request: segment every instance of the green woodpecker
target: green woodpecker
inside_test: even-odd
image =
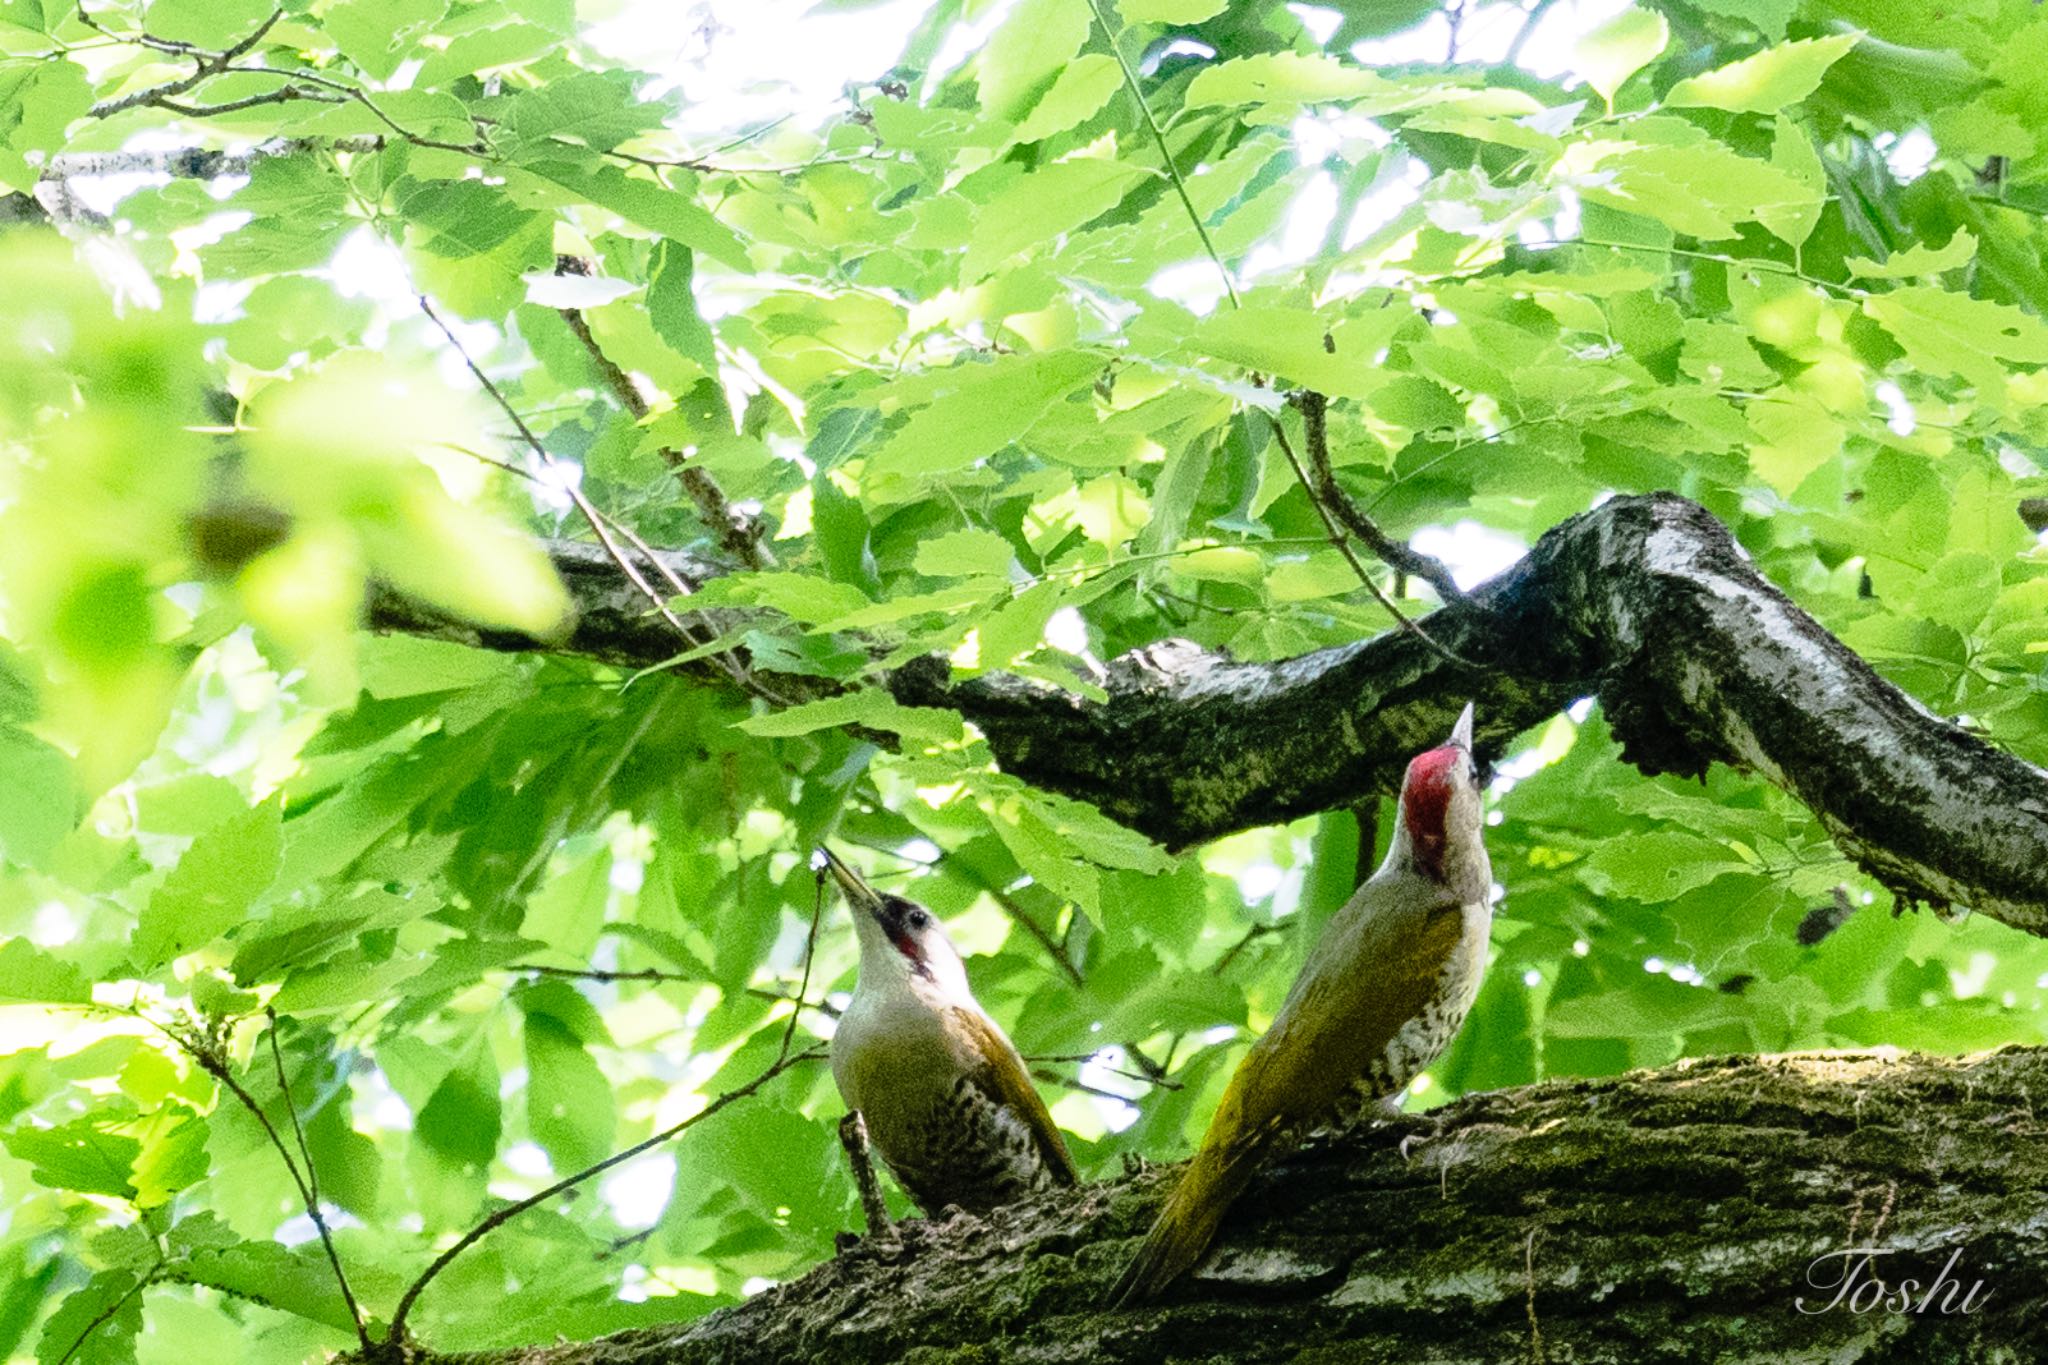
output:
[[[1384,863],[1334,916],[1316,944],[1269,1030],[1255,1043],[1233,1076],[1193,1160],[1109,1297],[1116,1306],[1148,1300],[1202,1259],[1225,1212],[1259,1167],[1313,1130],[1349,1122],[1374,1103],[1395,1102],[1411,1078],[1441,1055],[1465,1017],[1478,991],[1488,948],[1491,874],[1482,836],[1481,793],[1471,752],[1472,706],[1466,705],[1447,743],[1414,757],[1406,771],[1395,830]]]
[[[859,982],[830,1042],[833,1074],[846,1106],[862,1115],[872,1142],[906,1193],[930,1216],[951,1204],[979,1214],[1036,1191],[1077,1182],[1071,1158],[1014,1045],[976,1002],[960,956],[932,913],[907,899],[875,892],[856,871],[828,850],[821,850],[854,915],[860,948]]]

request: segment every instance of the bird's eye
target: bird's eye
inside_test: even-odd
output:
[[[930,926],[932,917],[922,908],[914,908],[906,915],[906,922],[911,929],[921,931]]]

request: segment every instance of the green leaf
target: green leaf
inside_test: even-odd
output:
[[[525,1097],[529,1132],[549,1154],[555,1171],[564,1173],[590,1166],[610,1153],[615,1129],[611,1084],[577,1037],[558,1018],[546,1013],[527,1013],[523,1029],[529,1080]]]
[[[1183,103],[1187,109],[1260,103],[1297,104],[1328,102],[1387,92],[1396,88],[1379,75],[1325,55],[1288,52],[1233,58],[1204,68],[1190,83]]]
[[[281,805],[274,799],[249,810],[202,835],[192,843],[140,916],[131,945],[131,960],[145,972],[205,944],[241,922],[256,899],[277,876],[282,848]]]
[[[1581,865],[1587,884],[1600,894],[1612,894],[1648,903],[1672,900],[1726,873],[1748,871],[1749,865],[1733,857],[1724,845],[1679,831],[1662,830],[1614,836],[1604,841]]]
[[[686,245],[666,239],[655,246],[647,292],[647,313],[657,334],[679,354],[697,363],[708,376],[719,373],[713,334],[700,315],[693,290],[694,255]]]
[[[340,0],[323,11],[320,23],[348,59],[379,83],[392,77],[403,60],[415,50],[417,38],[442,18],[447,8],[446,0]]]
[[[1580,36],[1573,47],[1572,66],[1597,91],[1611,108],[1617,90],[1633,75],[1661,54],[1669,40],[1669,27],[1662,13],[1629,6]]]
[[[79,803],[69,761],[63,753],[21,730],[0,723],[0,772],[6,775],[0,783],[0,857],[21,866],[39,866],[75,822]]]
[[[1039,141],[1064,131],[1095,115],[1111,98],[1122,84],[1120,71],[1114,58],[1100,52],[1081,55],[1063,68],[1052,86],[1038,101],[1011,135],[1011,141],[1021,144]]]
[[[1091,22],[1088,0],[1021,0],[983,46],[978,62],[980,105],[990,116],[1014,123],[1030,106],[1032,96],[1075,57],[1088,35]]]
[[[1844,265],[1856,276],[1872,279],[1900,279],[1937,274],[1966,265],[1977,256],[1978,240],[1969,230],[1958,228],[1944,245],[1937,248],[1920,242],[1891,254],[1881,263],[1865,257],[1853,256],[1845,258]]]
[[[662,105],[640,101],[634,93],[636,78],[627,71],[580,71],[513,94],[493,109],[499,121],[494,138],[502,154],[519,159],[555,144],[566,143],[607,151],[636,136],[663,127],[670,111]]]
[[[1189,345],[1210,356],[1303,385],[1333,397],[1365,397],[1381,382],[1376,356],[1406,316],[1396,309],[1381,309],[1359,316],[1331,321],[1306,308],[1260,304],[1216,313],[1197,325]]]
[[[870,457],[867,477],[924,478],[953,473],[996,453],[1025,434],[1050,406],[1100,370],[1103,361],[1082,351],[1058,351],[1042,354],[1004,356],[987,363],[962,363],[941,374],[949,389],[911,415]]]
[[[292,1250],[272,1241],[250,1241],[217,1248],[200,1248],[178,1267],[180,1278],[278,1309],[341,1331],[354,1332],[354,1322],[330,1264],[314,1244]]]
[[[1774,114],[1786,106],[1804,100],[1817,89],[1828,68],[1859,41],[1860,35],[1852,33],[1788,42],[1677,83],[1663,98],[1667,107],[1707,107],[1736,112]]]
[[[1173,25],[1192,25],[1201,23],[1223,12],[1228,6],[1228,0],[1118,0],[1118,8],[1126,22],[1136,24],[1151,23]]]
[[[132,1169],[142,1147],[137,1139],[104,1130],[96,1119],[79,1119],[63,1125],[46,1128],[19,1126],[0,1135],[0,1139],[15,1158],[30,1163],[34,1180],[48,1187],[123,1198],[133,1198]]]
[[[1015,551],[1007,540],[996,532],[975,528],[969,528],[948,533],[919,543],[914,560],[917,572],[934,577],[957,577],[1008,574],[1015,559]]]
[[[740,721],[737,728],[759,738],[778,738],[799,735],[831,727],[858,725],[899,733],[910,739],[941,743],[956,741],[962,736],[958,713],[937,708],[905,707],[878,689],[867,689],[803,704]]]
[[[964,255],[960,271],[963,284],[976,282],[1019,251],[1046,243],[1080,227],[1115,207],[1135,184],[1146,178],[1142,171],[1109,158],[1076,157],[1027,174],[1010,182],[978,214],[976,231]]]
[[[651,233],[673,239],[738,271],[751,269],[746,250],[734,232],[694,200],[691,194],[669,189],[646,177],[629,175],[614,165],[593,166],[580,162],[553,161],[529,165],[526,170],[583,199],[618,214]]]
[[[1982,396],[2000,392],[2005,382],[2004,360],[2036,365],[2048,362],[2048,327],[2040,319],[2013,306],[1973,298],[1937,288],[1909,286],[1863,299],[1863,311],[1885,328],[1904,351],[1909,363],[1924,372],[1961,378],[1973,384]]]
[[[25,938],[11,938],[0,942],[0,1003],[90,1003],[92,989],[79,969],[46,953]]]
[[[142,1328],[142,1295],[136,1291],[137,1277],[132,1271],[116,1269],[97,1272],[82,1287],[68,1294],[45,1322],[36,1350],[37,1365],[135,1365],[135,1341]]]

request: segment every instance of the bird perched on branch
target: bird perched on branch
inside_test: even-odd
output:
[[[979,1214],[1039,1190],[1077,1182],[1074,1164],[1014,1045],[975,1001],[958,952],[930,911],[901,897],[877,893],[843,859],[820,849],[855,918],[861,954],[857,987],[837,1026],[830,1048],[834,1078],[848,1108],[861,1114],[874,1145],[904,1190],[929,1216],[952,1204]]]
[[[1149,1300],[1203,1257],[1225,1212],[1261,1165],[1314,1129],[1349,1122],[1369,1105],[1397,1097],[1413,1076],[1444,1052],[1477,994],[1489,945],[1491,873],[1483,843],[1481,794],[1471,750],[1473,708],[1467,704],[1446,744],[1418,755],[1409,763],[1400,797],[1399,818],[1384,863],[1329,922],[1269,1030],[1254,1045],[1235,1073],[1194,1158],[1109,1298],[1117,1306]]]

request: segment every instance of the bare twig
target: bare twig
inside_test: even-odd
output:
[[[145,33],[124,39],[102,27],[81,5],[76,9],[82,21],[107,37],[194,59],[197,67],[189,76],[94,105],[88,112],[92,117],[103,118],[126,109],[147,105],[177,109],[165,102],[167,98],[183,93],[230,69],[234,60],[254,48],[283,17],[284,7],[277,8],[248,35],[229,48],[219,52],[205,50],[180,42],[158,39]]]
[[[806,938],[800,985],[780,1044],[778,1058],[787,1058],[792,1045],[798,1021],[808,992],[815,955],[815,945],[825,897],[826,869],[821,865],[814,872],[815,887],[814,906]]]
[[[154,98],[147,102],[152,106],[186,117],[204,118],[262,106],[305,100],[330,103],[346,103],[344,97],[320,92],[310,88],[288,84],[271,91],[237,100],[209,105],[187,105],[168,98]]]
[[[891,1228],[892,1222],[870,1156],[867,1131],[862,1115],[856,1110],[845,1115],[838,1126],[839,1138],[847,1155],[862,1208],[867,1235],[874,1236]]]
[[[1440,643],[1402,612],[1391,598],[1373,579],[1370,573],[1351,548],[1347,538],[1330,511],[1317,495],[1309,474],[1294,451],[1281,422],[1273,419],[1271,427],[1276,441],[1327,532],[1329,540],[1377,602],[1392,616],[1401,629],[1411,634],[1448,661],[1467,667],[1475,666]]]
[[[763,544],[763,529],[757,520],[739,513],[708,471],[690,463],[682,451],[665,446],[660,453],[727,554],[742,567],[755,570],[770,566],[774,560]],[[587,352],[602,379],[628,413],[638,420],[645,419],[651,407],[629,374],[604,352],[580,310],[566,307],[557,310]],[[575,257],[558,257],[557,274],[589,274],[588,265]]]
[[[1465,602],[1468,596],[1457,585],[1449,570],[1439,561],[1386,534],[1339,485],[1335,477],[1327,437],[1327,398],[1319,392],[1304,390],[1294,394],[1294,404],[1302,414],[1306,452],[1314,480],[1311,492],[1386,565],[1429,582],[1444,602]]]
[[[482,1238],[519,1215],[588,1180],[665,1143],[727,1107],[754,1094],[789,1068],[825,1056],[825,1044],[819,1044],[781,1058],[746,1084],[717,1096],[695,1114],[632,1146],[497,1211],[479,1222],[437,1257],[406,1290],[393,1313],[386,1341],[391,1344],[404,1342],[407,1317],[423,1292],[459,1255]]]
[[[596,536],[607,555],[670,628],[694,648],[708,642],[671,610],[666,599],[652,587],[630,558],[620,550],[611,530],[618,525],[599,511],[574,482],[564,480],[563,489]],[[499,387],[490,379],[424,294],[416,296],[423,313],[434,323],[484,391],[503,411],[524,443],[545,466],[556,467],[557,459],[538,438]],[[736,658],[722,653],[714,657],[742,689],[782,706],[789,703],[759,682]],[[688,591],[664,561],[640,543],[648,559],[660,573],[669,577],[679,593]]]
[[[1512,66],[1516,64],[1523,49],[1543,17],[1557,2],[1557,0],[1536,0],[1535,4],[1529,9],[1523,23],[1505,51],[1500,64],[1504,66]]]
[[[139,1016],[185,1051],[200,1067],[225,1087],[258,1123],[284,1163],[310,1219],[314,1222],[343,1298],[355,1322],[359,1339],[367,1351],[371,1345],[357,1304],[318,1207],[317,1196],[300,1171],[284,1141],[258,1101],[236,1077],[218,1048],[196,1031],[189,1034],[138,1012]],[[288,1089],[283,1091],[283,1102],[297,1124]]]
[[[1216,248],[1201,214],[1197,211],[1162,130],[1151,111],[1133,70],[1121,51],[1116,30],[1111,27],[1099,0],[1088,0],[1093,15],[1120,70],[1124,86],[1130,94],[1161,155],[1168,176],[1206,253],[1217,269],[1233,308],[1239,307],[1240,303],[1234,280]]]
[[[273,1009],[265,1009],[269,1026],[267,1032],[283,1104],[291,1121],[298,1149],[305,1168],[306,1211],[314,1225],[333,1269],[353,1321],[359,1341],[366,1353],[372,1346],[361,1311],[339,1260],[328,1225],[320,1209],[320,1198],[315,1164],[298,1117],[278,1039],[277,1016]]]
[[[1035,1063],[1095,1064],[1117,1076],[1162,1089],[1175,1090],[1182,1088],[1181,1083],[1157,1073],[1157,1069],[1142,1072],[1111,1066],[1098,1060],[1099,1052],[1072,1054],[1024,1054],[1023,1061]],[[1054,1073],[1040,1073],[1051,1075],[1061,1085],[1069,1085],[1069,1080]],[[1077,1088],[1087,1089],[1094,1093],[1103,1093],[1092,1088],[1075,1084]],[[1128,1046],[1120,1045],[1127,1053],[1133,1051]]]

